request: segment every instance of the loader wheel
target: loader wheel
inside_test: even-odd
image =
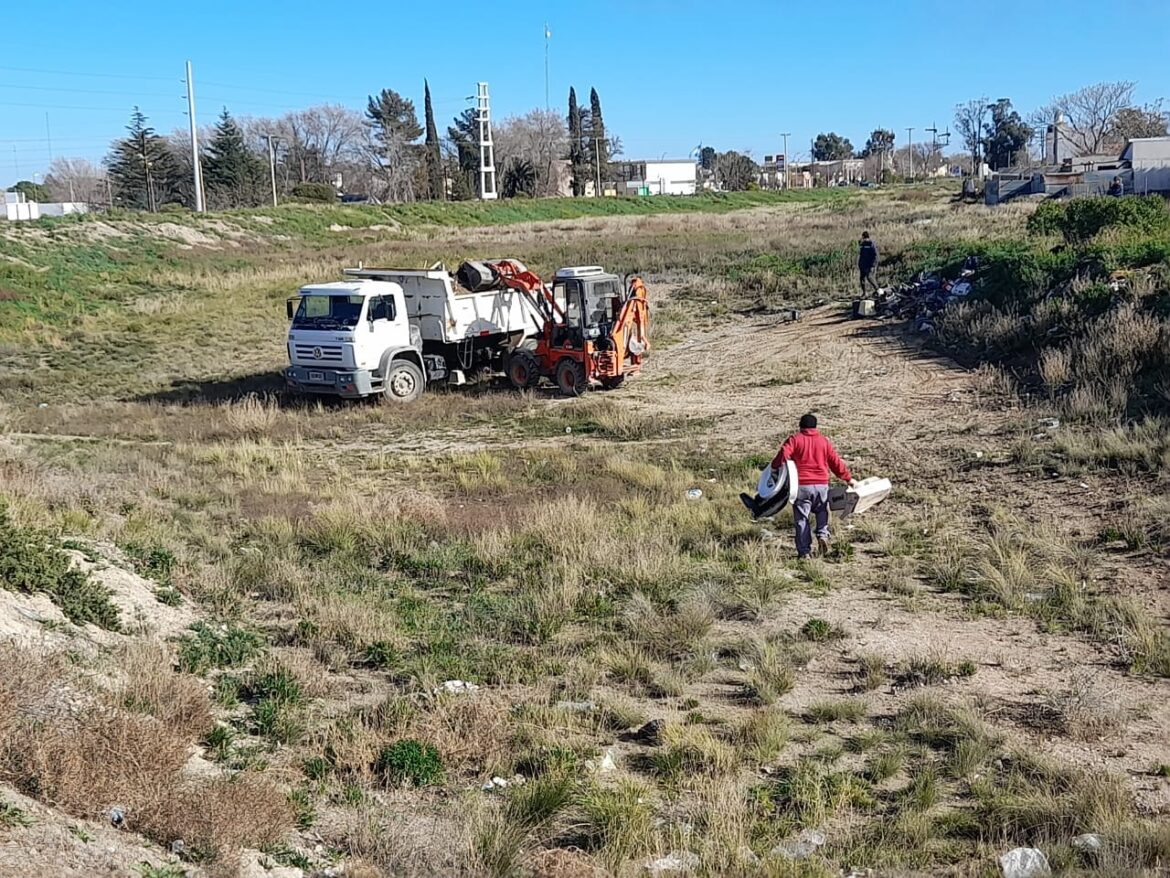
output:
[[[590,388],[583,364],[568,357],[559,361],[556,368],[556,382],[561,393],[566,396],[580,397]]]
[[[415,364],[406,360],[395,360],[389,364],[388,370],[384,380],[383,389],[384,398],[388,401],[397,404],[412,402],[420,397],[424,388],[424,377],[420,368]]]
[[[540,376],[540,369],[539,362],[533,354],[526,350],[516,350],[510,355],[507,369],[508,377],[513,386],[519,389],[530,389],[538,383]]]
[[[626,377],[625,375],[619,375],[613,377],[601,379],[602,388],[606,390],[614,390],[620,387],[623,383]]]

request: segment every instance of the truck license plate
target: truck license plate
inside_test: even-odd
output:
[[[324,373],[320,371],[308,371],[308,377],[309,381],[316,382],[324,382]]]

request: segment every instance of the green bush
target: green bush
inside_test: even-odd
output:
[[[337,192],[331,184],[306,182],[296,184],[292,190],[293,197],[309,201],[328,203],[335,203],[338,199]]]
[[[376,766],[378,773],[390,784],[400,784],[409,783],[419,787],[441,783],[445,773],[440,754],[433,745],[425,744],[413,739],[403,739],[384,748],[379,755]]]
[[[256,634],[234,626],[214,626],[198,621],[179,640],[179,662],[181,670],[188,673],[201,674],[212,668],[238,666],[260,652],[260,639]]]
[[[49,535],[18,528],[11,522],[5,504],[0,500],[0,583],[5,588],[29,594],[45,592],[69,620],[78,625],[91,623],[115,632],[121,628],[118,609],[110,600],[110,592],[103,586],[91,580],[87,574],[71,566],[68,556],[54,546]]]
[[[1106,229],[1121,228],[1144,232],[1170,228],[1170,210],[1162,197],[1156,196],[1130,196],[1119,198],[1087,197],[1060,201],[1048,201],[1040,204],[1027,223],[1028,231],[1034,235],[1059,234],[1070,244],[1085,244]]]

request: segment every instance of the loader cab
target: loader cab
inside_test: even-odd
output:
[[[553,290],[554,301],[565,316],[564,323],[557,326],[553,340],[554,346],[582,346],[585,341],[595,342],[609,336],[612,325],[620,312],[622,304],[622,281],[615,275],[606,273],[598,265],[559,269],[554,279]]]

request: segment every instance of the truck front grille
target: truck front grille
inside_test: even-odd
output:
[[[294,354],[297,359],[312,363],[316,362],[324,364],[341,364],[343,357],[343,348],[339,345],[328,345],[294,344]]]

